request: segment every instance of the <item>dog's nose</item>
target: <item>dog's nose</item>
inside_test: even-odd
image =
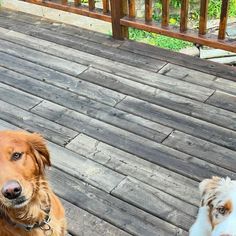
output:
[[[8,199],[15,199],[19,197],[21,195],[22,189],[21,185],[16,181],[12,180],[7,182],[6,182],[3,187],[1,191],[4,197]]]

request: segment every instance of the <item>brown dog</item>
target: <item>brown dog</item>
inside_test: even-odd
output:
[[[66,222],[63,208],[61,203],[50,188],[45,178],[44,170],[46,166],[51,166],[49,153],[41,136],[37,134],[32,134],[22,131],[0,131],[0,236],[64,236],[66,232]]]

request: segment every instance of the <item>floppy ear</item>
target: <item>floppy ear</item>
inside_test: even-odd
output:
[[[41,135],[36,133],[32,133],[34,134],[29,134],[27,138],[32,148],[38,165],[41,172],[44,172],[45,167],[47,166],[51,166],[50,155],[48,150],[46,146],[46,142],[45,141]]]
[[[199,184],[199,188],[202,201],[201,202],[201,206],[208,205],[210,204],[215,197],[216,193],[216,190],[219,185],[221,178],[214,176],[210,179],[205,179]]]

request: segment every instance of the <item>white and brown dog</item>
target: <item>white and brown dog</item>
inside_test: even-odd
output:
[[[201,195],[201,204],[196,221],[190,230],[190,236],[236,236],[236,181],[233,181],[229,178],[225,178],[214,177],[211,179],[206,179],[201,182],[199,186],[200,191]]]

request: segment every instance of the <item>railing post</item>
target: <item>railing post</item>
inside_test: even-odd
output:
[[[95,0],[88,0],[89,10],[92,11],[95,9]]]
[[[128,27],[125,27],[120,24],[120,19],[124,17],[125,14],[123,13],[127,10],[127,6],[123,3],[126,3],[127,5],[127,0],[111,0],[111,10],[112,24],[113,38],[123,40],[124,38],[128,38]]]
[[[223,0],[222,3],[221,13],[220,20],[219,30],[218,39],[223,40],[225,39],[226,30],[227,26],[228,13],[229,7],[229,0]]]
[[[201,0],[200,10],[200,14],[199,29],[199,35],[204,35],[206,34],[207,22],[207,18],[208,4],[209,0]]]
[[[151,0],[145,0],[145,21],[147,22],[151,22],[152,20],[153,7],[152,6],[153,1]]]
[[[136,0],[128,0],[129,10],[129,18],[135,18],[136,14],[135,1]]]
[[[180,32],[185,32],[187,31],[188,19],[188,14],[189,4],[189,0],[182,0],[181,7],[180,25]]]
[[[103,0],[103,13],[105,14],[109,12],[109,0]]]
[[[169,12],[170,4],[170,0],[163,0],[162,3],[162,27],[168,27],[169,25]]]

